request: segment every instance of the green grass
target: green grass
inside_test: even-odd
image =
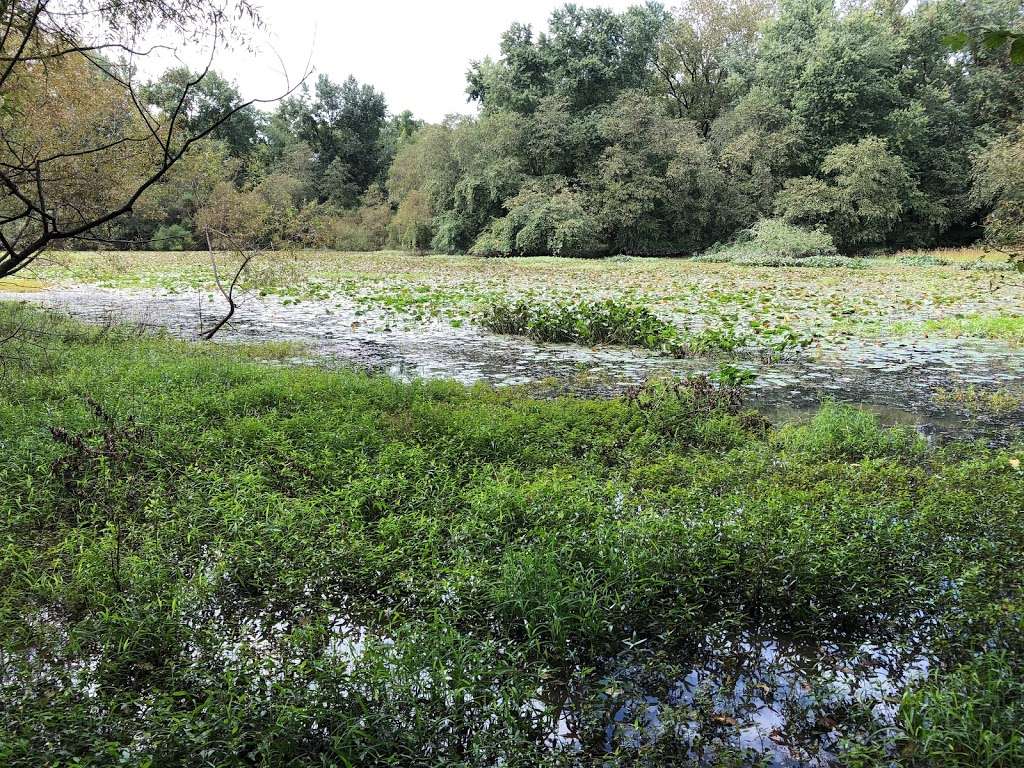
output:
[[[1024,315],[968,315],[944,318],[923,323],[923,330],[928,333],[933,333],[944,336],[960,337],[961,336],[1004,341],[1017,345],[1024,345]]]
[[[994,741],[1014,745],[1016,722],[1003,706],[1020,694],[1024,503],[1019,453],[956,445],[932,453],[908,432],[884,430],[860,411],[829,404],[810,423],[773,429],[704,380],[649,387],[627,398],[535,400],[520,392],[442,383],[401,383],[360,373],[263,364],[246,350],[144,337],[120,328],[98,329],[0,304],[0,326],[26,325],[35,335],[7,349],[0,413],[0,764],[12,766],[687,765],[681,730],[638,742],[613,717],[624,690],[641,683],[660,698],[709,634],[757,631],[812,642],[881,641],[927,615],[933,672],[923,686],[908,693],[896,731],[880,731],[850,708],[830,713],[861,763],[920,765],[944,743],[964,752]],[[727,736],[738,728],[712,706],[664,703],[664,720],[703,723],[688,748],[713,750],[723,764],[744,759]],[[564,706],[578,717],[577,746],[560,750],[546,738]],[[968,677],[981,651],[1002,653],[1005,673]],[[962,696],[974,697],[977,726],[964,726]]]

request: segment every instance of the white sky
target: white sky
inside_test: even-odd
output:
[[[465,74],[471,60],[497,55],[501,34],[515,21],[532,24],[535,32],[545,29],[551,10],[564,4],[564,0],[520,0],[511,3],[485,0],[261,0],[262,13],[267,29],[255,37],[256,53],[239,50],[218,52],[214,67],[222,74],[238,83],[245,97],[274,97],[285,89],[276,49],[293,81],[299,77],[311,55],[316,74],[323,73],[340,82],[350,74],[384,93],[391,113],[410,108],[416,117],[436,122],[451,113],[475,111],[465,98]],[[643,0],[577,0],[577,5],[610,7],[620,11]],[[194,65],[199,64],[186,52],[182,58]]]

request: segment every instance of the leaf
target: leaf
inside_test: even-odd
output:
[[[964,49],[969,41],[969,37],[966,32],[960,32],[949,34],[943,37],[942,43],[954,51],[960,51]]]
[[[1016,36],[1013,42],[1010,51],[1011,62],[1015,64],[1024,64],[1024,36]]]
[[[983,39],[983,44],[986,49],[991,50],[997,49],[1006,43],[1010,34],[1007,30],[998,30],[987,33]]]

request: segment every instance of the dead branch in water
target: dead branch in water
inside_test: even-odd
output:
[[[219,238],[227,240],[232,246],[232,250],[240,255],[241,262],[226,289],[223,283],[217,261],[216,252],[213,246],[210,228],[205,233],[207,245],[210,256],[215,282],[219,291],[228,303],[228,311],[209,331],[200,331],[200,338],[209,341],[233,318],[238,306],[235,294],[240,279],[252,260],[256,257],[258,251],[246,249],[240,246],[228,235],[222,232],[214,232]]]

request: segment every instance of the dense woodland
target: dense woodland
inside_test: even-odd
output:
[[[488,255],[694,254],[768,229],[785,238],[814,230],[815,251],[855,252],[976,242],[1020,242],[1024,226],[1024,69],[1011,63],[1010,43],[992,46],[978,39],[956,52],[948,40],[965,31],[1018,27],[1022,6],[1012,0],[939,0],[903,10],[901,2],[834,3],[830,0],[694,0],[678,10],[651,3],[619,13],[567,5],[552,14],[547,32],[516,24],[502,36],[500,57],[473,62],[467,74],[467,99],[479,107],[477,116],[451,116],[440,124],[424,124],[408,112],[391,113],[382,93],[351,78],[339,83],[324,74],[268,111],[242,111],[191,151],[105,238],[116,246],[173,249],[239,245],[356,249],[399,248]],[[242,99],[234,85],[212,72],[188,95],[186,119],[197,125]],[[174,104],[191,73],[176,68],[145,87],[144,95],[154,108]]]

